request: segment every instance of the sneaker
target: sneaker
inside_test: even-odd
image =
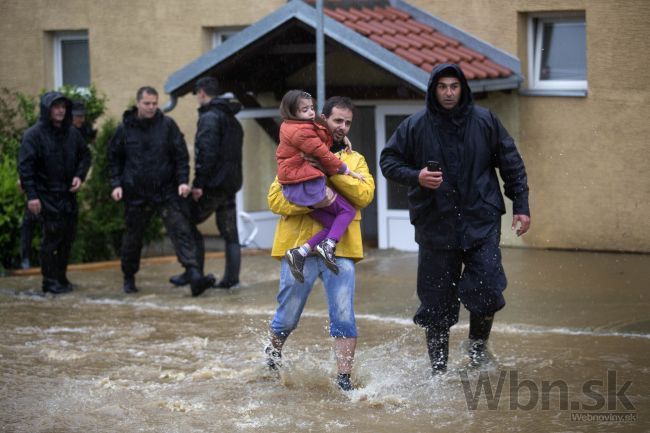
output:
[[[282,359],[281,352],[270,345],[265,348],[266,363],[270,370],[278,370],[282,365]]]
[[[341,390],[345,391],[349,391],[353,390],[353,386],[351,382],[350,373],[346,374],[340,373],[338,374],[337,375],[337,383]]]
[[[336,264],[336,259],[335,254],[336,246],[326,239],[318,244],[315,249],[318,255],[323,259],[325,264],[333,273],[338,275],[339,270]]]
[[[305,260],[305,257],[299,252],[299,248],[294,248],[287,251],[285,255],[290,268],[292,274],[295,279],[301,283],[304,283],[304,277],[303,272]]]

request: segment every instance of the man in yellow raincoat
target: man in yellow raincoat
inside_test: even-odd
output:
[[[374,197],[375,183],[364,158],[360,153],[346,150],[344,141],[352,122],[354,106],[349,98],[334,96],[325,101],[321,115],[334,139],[333,152],[346,163],[349,169],[364,176],[363,180],[344,175],[330,176],[327,183],[357,208],[356,216],[336,246],[339,274],[334,274],[317,255],[306,256],[304,266],[304,282],[300,283],[293,277],[285,256],[286,250],[300,246],[321,229],[321,225],[309,216],[310,208],[295,205],[286,200],[277,179],[270,187],[268,201],[270,210],[282,216],[276,229],[271,256],[281,259],[280,285],[277,297],[279,306],[270,324],[270,343],[265,349],[267,365],[276,370],[281,364],[281,350],[289,335],[296,327],[310,292],[317,278],[322,280],[328,301],[330,324],[330,334],[334,339],[334,347],[337,363],[337,384],[344,392],[353,388],[350,376],[356,347],[357,333],[353,304],[355,283],[355,263],[363,258],[363,249],[360,226],[361,216],[360,210],[370,204]]]

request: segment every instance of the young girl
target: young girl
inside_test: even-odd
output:
[[[340,195],[335,192],[326,185],[326,175],[346,174],[362,180],[362,176],[349,170],[345,164],[329,150],[333,143],[333,139],[327,128],[315,121],[314,101],[310,94],[300,90],[291,90],[283,96],[280,108],[280,113],[283,119],[280,129],[280,142],[276,152],[278,182],[282,185],[282,190],[286,199],[295,204],[312,208],[311,216],[323,225],[323,229],[307,241],[304,245],[288,250],[285,255],[294,278],[300,282],[304,282],[303,269],[306,256],[314,249],[323,259],[327,267],[337,275],[338,269],[335,260],[335,252],[336,244],[356,214],[356,209]],[[315,167],[304,157],[318,160],[323,171]]]

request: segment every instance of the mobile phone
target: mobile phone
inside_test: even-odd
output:
[[[442,170],[441,164],[437,161],[430,160],[432,161],[427,161],[427,171],[436,172],[441,172]]]

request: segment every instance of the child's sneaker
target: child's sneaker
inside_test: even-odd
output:
[[[339,373],[338,375],[337,373],[337,383],[341,390],[346,391],[350,391],[354,389],[351,380],[350,374]]]
[[[319,256],[323,259],[325,264],[333,273],[338,275],[339,270],[336,264],[336,259],[335,254],[336,246],[335,242],[329,239],[325,239],[317,245],[315,249]]]
[[[300,252],[299,247],[288,250],[285,254],[285,256],[289,265],[289,267],[294,278],[301,283],[304,283],[304,277],[303,273],[305,258]]]

